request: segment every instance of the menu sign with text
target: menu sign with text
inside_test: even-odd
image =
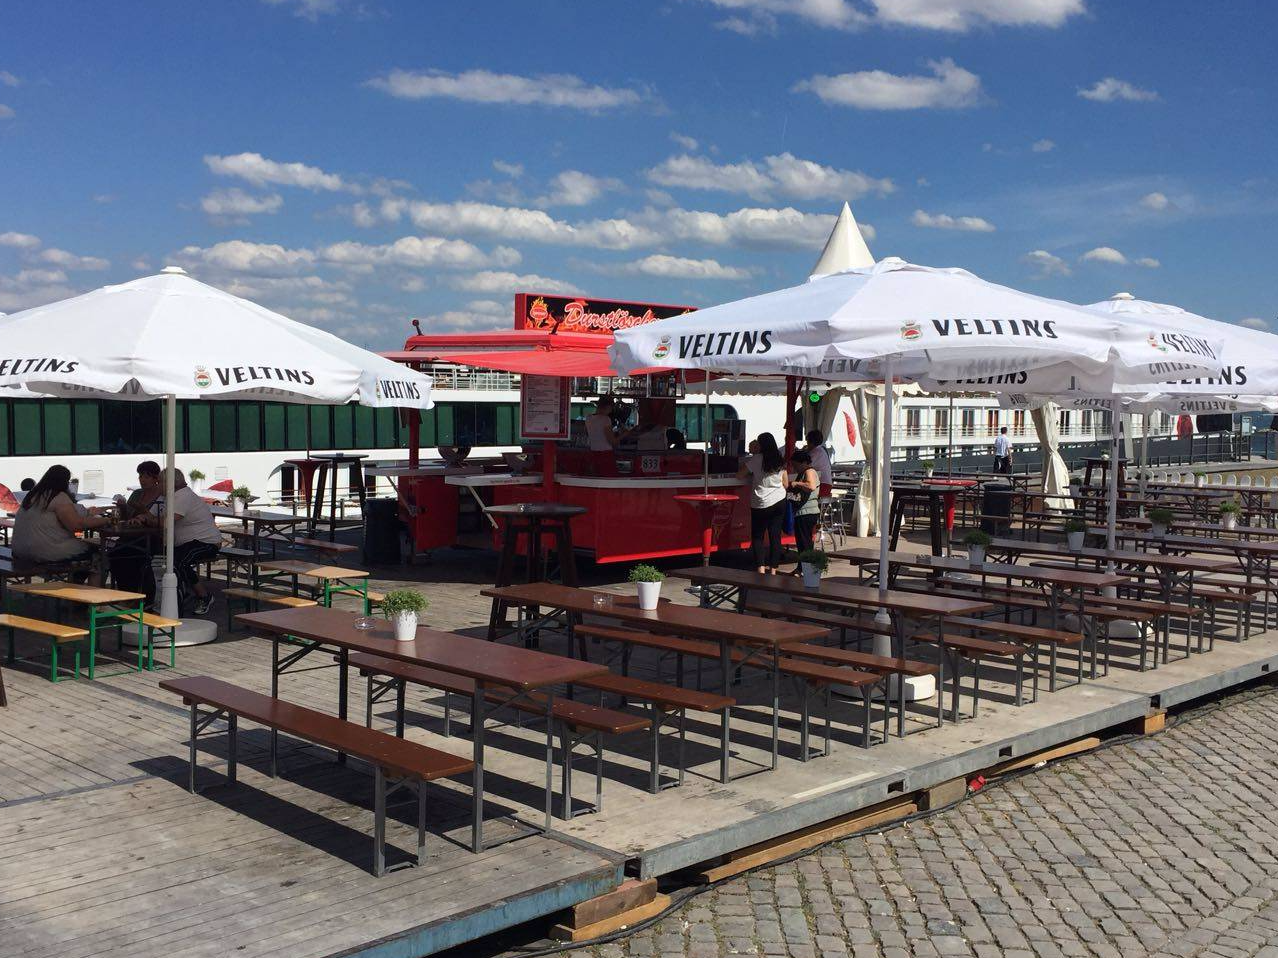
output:
[[[525,439],[569,439],[570,422],[569,380],[564,377],[523,374],[521,378],[521,415],[520,436]]]
[[[540,329],[578,333],[610,333],[655,321],[681,315],[696,310],[693,306],[655,304],[591,299],[528,293],[518,293],[515,298],[515,329]]]

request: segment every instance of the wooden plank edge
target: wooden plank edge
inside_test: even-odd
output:
[[[550,936],[557,940],[571,942],[586,941],[624,930],[659,914],[670,905],[670,899],[668,895],[657,893],[651,901],[600,920],[590,924],[574,927],[564,924],[555,924],[550,931]]]
[[[562,923],[573,929],[597,923],[614,916],[649,904],[657,895],[657,879],[646,879],[630,878],[611,891],[573,906],[564,917]]]
[[[920,807],[917,799],[912,798],[876,805],[751,846],[729,853],[726,861],[702,870],[697,877],[704,883],[713,883],[844,837],[859,831],[900,820],[918,812]]]

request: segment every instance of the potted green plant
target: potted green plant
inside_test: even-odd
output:
[[[1072,516],[1064,522],[1064,530],[1066,534],[1068,546],[1071,552],[1079,552],[1083,547],[1088,527],[1084,519],[1078,516]]]
[[[929,478],[933,477],[934,473],[935,465],[934,461],[928,460],[924,460],[920,463],[925,473],[925,477]]]
[[[1174,514],[1171,509],[1163,508],[1157,508],[1150,510],[1148,515],[1151,525],[1151,530],[1154,536],[1165,536],[1174,518]]]
[[[974,566],[984,565],[986,550],[992,541],[992,537],[987,533],[981,530],[973,530],[966,534],[963,541],[968,547],[970,564]]]
[[[241,515],[245,513],[248,504],[253,497],[248,487],[242,485],[233,488],[230,493],[230,497],[233,511],[236,515]]]
[[[399,641],[410,641],[415,639],[420,617],[430,605],[428,599],[416,590],[394,590],[387,593],[382,603],[383,614],[393,623],[395,639]]]
[[[1227,501],[1220,504],[1219,509],[1222,527],[1226,530],[1234,530],[1237,526],[1238,518],[1241,510],[1239,504],[1234,501]]]
[[[1203,487],[1206,483],[1207,473],[1201,470],[1197,470],[1193,472],[1195,485],[1198,487]]]
[[[186,477],[190,486],[199,493],[203,490],[206,474],[201,470],[197,468],[193,468],[187,472]]]
[[[637,585],[637,590],[639,605],[642,610],[651,611],[656,609],[659,604],[661,585],[666,575],[650,564],[639,564],[630,569],[629,580]]]
[[[828,554],[822,550],[808,549],[799,553],[798,558],[803,583],[805,587],[815,589],[819,587],[822,575],[827,571],[829,563]]]

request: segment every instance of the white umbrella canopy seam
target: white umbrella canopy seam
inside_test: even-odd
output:
[[[16,387],[45,396],[139,401],[161,399],[166,402],[166,502],[173,502],[176,400],[268,399],[289,403],[345,404],[426,409],[432,406],[430,377],[188,276],[172,266],[160,273],[0,318],[0,386]],[[165,509],[166,572],[160,612],[168,618],[179,618],[173,571],[173,514]]]

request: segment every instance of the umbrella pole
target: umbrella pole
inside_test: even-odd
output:
[[[709,495],[709,464],[711,437],[711,409],[710,372],[705,370],[703,418],[703,493]]]
[[[1113,552],[1116,548],[1116,532],[1120,443],[1120,434],[1122,427],[1122,421],[1119,413],[1115,412],[1111,414],[1111,445],[1107,518],[1107,550]],[[1110,572],[1114,572],[1114,563],[1111,558],[1108,567]]]
[[[879,543],[879,562],[878,583],[880,599],[884,599],[888,590],[889,578],[891,452],[894,389],[893,388],[892,357],[888,355],[883,363],[884,395],[882,409],[880,452],[880,502],[878,527]],[[890,616],[885,608],[881,606],[874,617],[877,625],[890,625]],[[904,654],[902,649],[896,654]]]
[[[165,397],[165,450],[166,454],[164,526],[165,572],[160,588],[160,615],[175,620],[180,617],[174,561],[175,556],[173,499],[175,492],[176,442],[176,396],[170,395]]]

